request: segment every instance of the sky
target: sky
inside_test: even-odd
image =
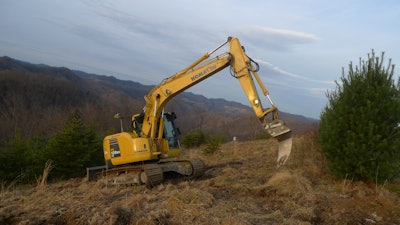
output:
[[[385,64],[392,58],[392,64],[400,65],[400,2],[396,0],[379,1],[371,0],[340,0],[334,1],[302,0],[298,1],[282,0],[278,1],[262,0],[205,0],[201,1],[177,0],[164,1],[160,0],[37,0],[33,1],[13,0],[0,0],[0,56],[7,56],[28,62],[68,68],[101,75],[113,76],[122,80],[131,80],[147,85],[156,85],[166,78],[185,68],[203,55],[226,41],[229,36],[237,37],[246,50],[247,55],[260,64],[259,75],[270,93],[271,98],[280,111],[318,119],[328,102],[326,94],[336,88],[336,81],[340,81],[343,67],[346,73],[350,62],[358,64],[360,57],[365,60],[372,49],[380,56],[385,51]],[[228,68],[187,90],[194,93],[203,95],[209,98],[223,98],[249,105],[246,97],[238,81],[231,76]],[[214,56],[229,50],[224,48]],[[269,107],[269,103],[264,101],[264,107]],[[394,71],[398,78],[398,68]]]

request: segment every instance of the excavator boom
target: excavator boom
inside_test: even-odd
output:
[[[287,161],[282,159],[290,156],[291,146],[287,143],[291,142],[291,133],[289,128],[279,119],[278,110],[271,98],[268,91],[261,80],[258,74],[258,64],[246,55],[244,48],[240,43],[238,39],[233,37],[229,37],[226,41],[211,51],[205,54],[185,69],[166,79],[145,96],[146,104],[144,111],[149,123],[144,123],[142,127],[141,135],[154,138],[159,127],[155,126],[167,102],[176,95],[204,80],[222,70],[230,66],[234,77],[238,79],[246,96],[253,110],[268,134],[275,138],[279,138],[280,145],[279,152],[282,157],[278,157],[278,166],[283,164]],[[229,53],[219,55],[211,60],[206,61],[211,55],[226,44],[230,44],[230,49]],[[270,104],[269,108],[263,108],[259,95],[256,88],[257,84]],[[269,120],[268,116],[272,117]],[[282,144],[285,139],[285,144]],[[256,68],[252,65],[255,64]]]

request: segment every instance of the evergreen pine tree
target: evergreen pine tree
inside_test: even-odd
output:
[[[48,158],[53,160],[54,169],[50,175],[52,177],[56,177],[69,178],[83,176],[86,172],[85,168],[94,164],[103,163],[101,147],[101,141],[97,136],[93,129],[86,127],[83,123],[79,111],[75,111],[70,119],[65,123],[63,130],[51,138],[48,145],[49,151]]]
[[[44,155],[44,150],[46,147],[46,140],[38,138],[31,138],[26,140],[22,138],[18,133],[12,137],[8,139],[5,143],[0,149],[0,180],[10,181],[27,182],[32,182],[42,173],[45,162]]]
[[[25,176],[24,174],[25,166],[25,161],[24,157],[27,147],[26,141],[23,140],[19,134],[17,134],[7,140],[0,150],[0,180],[12,181],[14,180],[18,181],[22,181]]]
[[[336,176],[344,178],[349,177],[355,180],[375,180],[381,182],[399,175],[400,167],[400,86],[398,81],[396,86],[393,81],[394,67],[390,60],[386,68],[383,64],[383,52],[381,58],[375,56],[373,50],[366,61],[360,60],[359,65],[355,66],[350,63],[347,77],[342,71],[341,83],[337,83],[337,89],[327,94],[329,102],[321,114],[321,119],[319,131],[319,139],[321,148],[329,163],[329,168]]]

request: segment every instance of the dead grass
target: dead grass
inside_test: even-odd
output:
[[[68,181],[45,185],[45,191],[39,191],[35,188],[16,189],[3,185],[1,190],[0,213],[0,224],[82,224],[89,225],[112,224],[168,224],[172,225],[187,224],[219,224],[223,225],[278,224],[400,224],[400,200],[397,192],[390,191],[400,187],[395,183],[387,183],[385,187],[359,182],[354,182],[350,179],[340,180],[333,178],[325,169],[325,160],[318,151],[318,146],[313,135],[295,137],[293,151],[286,165],[278,170],[275,166],[277,142],[273,140],[262,140],[224,144],[219,152],[213,155],[203,155],[200,149],[185,150],[184,158],[203,158],[208,168],[205,175],[195,180],[173,178],[152,189],[147,189],[143,186],[125,187],[112,187],[93,182],[88,182],[83,179],[73,179]]]
[[[47,183],[47,179],[50,172],[53,168],[53,164],[51,160],[47,160],[45,164],[44,171],[43,169],[43,174],[38,178],[37,179],[37,188],[39,191],[43,191],[45,188]]]

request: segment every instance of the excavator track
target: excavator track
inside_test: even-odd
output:
[[[100,172],[96,173],[96,180],[102,179],[106,184],[111,185],[120,186],[145,185],[150,188],[155,186],[163,181],[163,172],[161,167],[157,164],[146,164],[144,165],[130,166],[118,167],[109,169],[103,168]]]
[[[191,159],[193,160],[189,160],[192,166],[193,171],[192,172],[191,177],[195,177],[194,178],[202,176],[205,172],[206,168],[205,169],[205,165],[203,161],[199,159]]]
[[[163,179],[163,171],[161,167],[157,164],[150,164],[143,166],[143,170],[140,174],[140,179],[141,183],[145,184],[146,186],[150,188],[162,183]]]
[[[110,185],[121,186],[144,185],[149,188],[151,188],[163,182],[164,178],[164,173],[169,172],[173,172],[191,178],[196,178],[202,176],[205,172],[206,169],[205,164],[201,159],[192,159],[190,160],[169,161],[160,163],[137,165],[130,165],[121,167],[117,167],[109,169],[105,167],[100,167],[88,168],[88,180],[102,180],[105,184]]]

